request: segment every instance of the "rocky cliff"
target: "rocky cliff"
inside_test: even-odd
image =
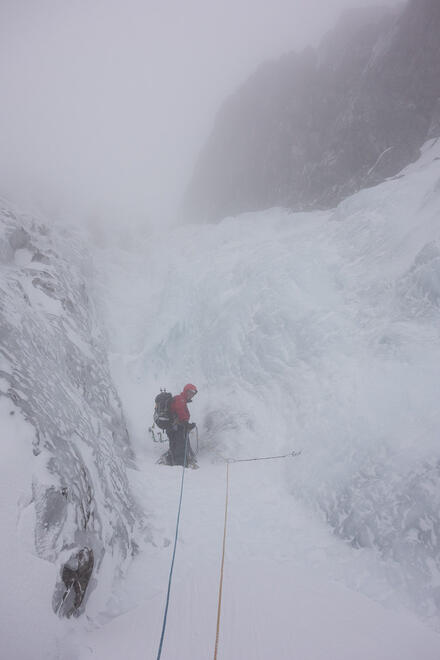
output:
[[[33,446],[17,433],[3,441],[14,442],[15,452],[25,460],[33,451],[32,481],[29,485],[29,496],[20,498],[19,508],[33,509],[35,555],[56,565],[59,577],[53,593],[53,608],[59,615],[80,615],[90,594],[100,583],[100,574],[104,574],[101,604],[110,597],[115,576],[122,574],[136,549],[133,533],[141,522],[142,516],[130,492],[126,470],[132,463],[132,452],[119,400],[109,372],[105,339],[99,325],[89,293],[91,268],[88,255],[77,237],[45,226],[15,212],[5,203],[0,203],[0,397],[1,401],[0,432],[11,435],[6,417],[20,418],[30,428]]]
[[[393,9],[368,8],[348,11],[333,31],[324,38],[319,48],[286,55],[278,60],[264,64],[220,109],[212,133],[199,158],[184,203],[185,214],[189,220],[209,221],[246,211],[282,206],[297,210],[332,207],[343,198],[361,188],[373,185],[393,175],[419,156],[422,144],[429,138],[440,134],[440,5],[439,0],[411,0],[407,5]]]

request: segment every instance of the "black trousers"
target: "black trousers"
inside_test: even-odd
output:
[[[187,432],[186,425],[177,424],[166,431],[169,439],[169,448],[173,465],[183,465],[185,456],[185,443]],[[191,448],[189,438],[187,439],[187,464],[192,460],[194,455]]]

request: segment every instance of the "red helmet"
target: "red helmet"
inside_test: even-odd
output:
[[[193,384],[189,383],[188,385],[187,383],[183,389],[183,393],[185,396],[185,398],[190,401],[197,392],[197,389]]]

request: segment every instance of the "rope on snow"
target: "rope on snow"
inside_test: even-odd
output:
[[[176,526],[172,559],[169,576],[167,593],[163,621],[162,629],[157,657],[157,660],[160,660],[165,632],[166,626],[172,579],[175,558],[179,527],[182,500],[184,484],[184,478],[187,459],[188,433],[185,437],[185,446],[184,463],[182,467],[182,473],[180,493]]]
[[[230,463],[247,462],[261,460],[266,460],[279,459],[298,456],[302,451],[294,451],[288,453],[288,454],[264,457],[256,457],[244,459],[238,459],[230,458],[226,459],[226,487],[225,510],[221,565],[218,604],[215,647],[214,660],[217,660],[220,629],[221,610],[223,586],[224,568],[228,514],[229,492],[229,467]],[[167,593],[161,634],[157,657],[157,660],[160,660],[166,628],[168,610],[176,551],[184,486],[184,482],[185,470],[187,462],[188,432],[185,438],[185,444],[184,463],[182,467],[182,474],[179,501],[172,558],[169,575]]]
[[[229,467],[231,463],[245,462],[261,460],[266,460],[279,459],[291,457],[295,457],[301,454],[301,451],[293,451],[287,454],[267,457],[257,457],[245,459],[226,459],[226,490],[225,509],[224,526],[221,564],[219,590],[218,603],[217,620],[215,646],[214,656],[214,660],[217,660],[220,629],[221,610],[223,586],[224,567],[228,514],[229,492]]]
[[[225,462],[229,463],[246,462],[262,460],[268,460],[286,458],[291,457],[295,457],[301,454],[301,451],[297,451],[293,450],[287,454],[274,456],[260,457],[249,458],[245,459],[227,458]]]
[[[222,554],[219,589],[218,606],[217,619],[216,636],[215,645],[214,660],[217,660],[220,626],[221,608],[223,584],[225,551],[227,526],[228,510],[229,488],[229,461],[226,465],[226,492],[225,507],[224,528],[223,539]]]

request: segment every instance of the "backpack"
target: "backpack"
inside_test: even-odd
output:
[[[173,419],[173,415],[169,408],[171,401],[173,397],[171,393],[162,390],[155,398],[155,407],[153,416],[154,422],[160,429],[165,430],[171,426]]]

